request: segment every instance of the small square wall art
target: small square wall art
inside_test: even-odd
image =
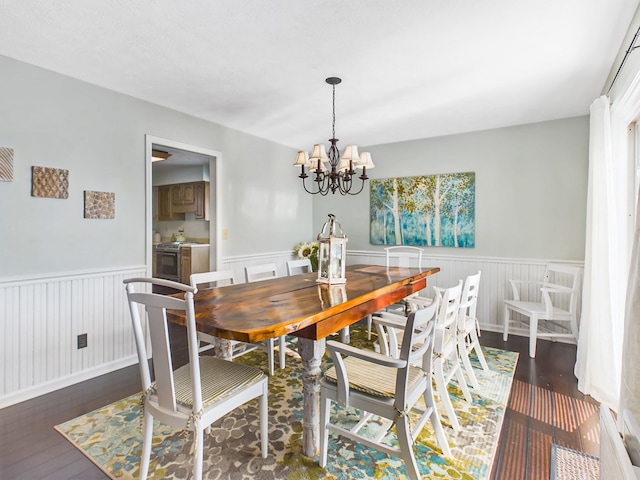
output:
[[[69,179],[69,171],[65,169],[50,168],[46,167],[32,166],[32,196],[37,197],[64,199],[68,199]]]
[[[0,147],[0,181],[4,181],[9,182],[13,180],[13,149],[6,147]]]
[[[84,218],[91,219],[115,219],[115,193],[111,192],[85,191],[84,194]]]

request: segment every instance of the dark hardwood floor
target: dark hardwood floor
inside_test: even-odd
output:
[[[549,480],[550,446],[554,443],[599,457],[599,403],[578,391],[576,378],[573,372],[577,346],[538,340],[536,358],[532,360],[528,354],[528,338],[511,336],[507,342],[503,342],[500,334],[484,332],[481,338],[481,344],[518,352],[520,355],[511,391],[509,402],[493,467],[492,480]]]
[[[507,342],[503,342],[499,333],[483,332],[481,344],[521,352],[491,476],[491,480],[547,480],[549,476],[550,446],[552,442],[597,456],[599,442],[598,403],[578,392],[573,370],[576,346],[539,340],[537,358],[531,360],[528,355],[528,339],[512,335]],[[0,479],[30,480],[41,479],[102,479],[109,478],[52,428],[56,425],[141,390],[137,365],[133,366],[0,410]],[[179,327],[172,329],[173,343],[184,345],[184,332]],[[184,348],[177,352],[176,364],[184,363],[185,353]]]

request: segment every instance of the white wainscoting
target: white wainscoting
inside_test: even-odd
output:
[[[0,379],[0,408],[133,364],[137,361],[123,283],[124,278],[148,275],[145,265],[119,269],[69,273],[52,276],[28,278],[0,279],[0,337],[2,372]],[[477,270],[482,271],[478,309],[478,315],[482,330],[502,331],[502,303],[508,292],[508,279],[532,280],[541,278],[546,260],[487,258],[447,255],[425,255],[422,266],[438,266],[442,271],[429,278],[429,286],[447,287]],[[275,262],[280,276],[287,276],[286,262],[293,258],[292,251],[222,258],[218,269],[233,269],[236,283],[245,282],[244,266]],[[385,252],[367,251],[348,251],[348,264],[385,264]],[[88,348],[77,349],[77,336],[83,333],[88,334]],[[562,262],[580,265],[576,262]]]
[[[146,265],[121,269],[81,272],[34,278],[0,279],[0,337],[2,368],[0,379],[0,408],[112,371],[137,362],[123,280],[127,278],[146,275]],[[88,338],[88,347],[77,350],[77,336],[85,333]]]
[[[444,288],[454,285],[460,280],[464,280],[467,275],[476,273],[479,269],[482,273],[478,299],[477,314],[481,328],[485,330],[502,332],[503,302],[505,298],[512,299],[511,291],[508,281],[514,279],[526,281],[541,280],[547,263],[554,262],[582,266],[582,262],[577,262],[557,260],[540,260],[444,255],[428,255],[423,255],[422,266],[427,267],[440,267],[440,272],[428,278],[428,287],[435,286]],[[385,252],[358,251],[348,251],[348,264],[369,264],[386,265]],[[536,288],[531,288],[526,292],[522,292],[522,299],[534,298],[538,292]],[[526,330],[510,328],[510,333],[528,335]],[[423,295],[433,297],[432,292],[429,287]]]

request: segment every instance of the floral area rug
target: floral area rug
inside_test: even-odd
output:
[[[338,437],[330,436],[327,468],[319,468],[316,459],[302,455],[302,426],[303,410],[301,362],[296,358],[287,355],[287,367],[269,378],[269,454],[266,460],[260,457],[258,402],[252,401],[215,423],[210,434],[205,436],[204,479],[250,479],[394,479],[407,477],[403,462],[399,459]],[[480,386],[478,391],[472,389],[473,403],[467,403],[457,385],[451,383],[449,391],[463,429],[456,433],[451,429],[442,404],[438,408],[454,458],[442,457],[429,422],[416,441],[415,453],[423,478],[470,479],[487,479],[490,474],[518,355],[517,353],[482,347],[491,370],[483,371],[475,359],[473,364]],[[112,479],[138,479],[142,437],[140,427],[140,395],[136,394],[56,426],[57,430]],[[149,479],[186,479],[191,477],[192,460],[191,455],[192,440],[190,436],[155,421]],[[351,343],[361,347],[373,349],[372,340],[366,340],[365,328],[354,327],[351,334]],[[236,360],[251,364],[264,365],[264,353],[252,352]],[[358,412],[341,409],[339,418],[347,424],[357,418]]]

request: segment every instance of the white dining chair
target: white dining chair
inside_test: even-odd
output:
[[[481,276],[481,270],[474,274],[468,275],[464,282],[460,301],[457,334],[458,353],[471,384],[475,389],[479,389],[479,384],[470,360],[470,354],[475,354],[483,370],[489,370],[484,354],[480,345],[478,333],[479,329],[479,325],[477,317],[477,304],[478,294]]]
[[[289,276],[298,274],[307,273],[312,273],[312,265],[310,259],[306,258],[302,259],[298,259],[292,260],[287,261],[287,270]]]
[[[196,273],[190,275],[190,285],[194,287],[198,287],[202,288],[206,283],[206,288],[228,285],[232,285],[234,282],[234,275],[232,270],[224,270],[222,271],[216,271]],[[201,353],[214,348],[218,341],[216,337],[202,332],[198,332],[198,339],[200,342],[199,352]]]
[[[528,281],[518,280],[509,280],[514,299],[504,301],[503,316],[503,340],[507,341],[510,326],[516,324],[528,325],[529,335],[529,354],[531,358],[535,358],[537,338],[569,338],[577,342],[578,335],[577,314],[580,294],[582,269],[576,266],[550,263],[546,266],[544,274],[541,280]],[[529,287],[534,293],[530,296],[525,297],[523,293],[528,293],[521,287]],[[512,313],[519,314],[519,318],[512,318]]]
[[[253,265],[245,267],[245,274],[247,283],[252,283],[271,279],[278,278],[278,273],[276,263],[269,263],[267,264]],[[278,338],[279,362],[280,369],[285,369],[286,347],[286,337],[283,335]],[[273,352],[275,349],[274,339],[269,339],[265,341],[267,348]],[[273,353],[269,353],[271,363],[273,363]]]
[[[333,366],[326,371],[320,383],[320,452],[319,465],[323,467],[327,465],[329,431],[352,440],[346,445],[347,449],[357,445],[363,445],[400,458],[404,461],[409,478],[416,480],[421,478],[413,449],[416,439],[428,421],[432,424],[438,445],[446,457],[451,457],[451,452],[435,406],[431,377],[437,301],[430,306],[410,314],[403,324],[405,328],[399,358],[393,358],[368,350],[362,350],[349,345],[331,340],[326,343],[333,361]],[[351,428],[331,423],[331,402],[337,403],[339,407],[353,407],[361,412],[360,420]],[[375,437],[363,433],[369,421],[374,421],[379,432]],[[397,447],[382,441],[394,425]],[[409,425],[409,413],[418,414],[417,423]],[[381,419],[387,420],[381,425]]]
[[[268,378],[260,369],[199,354],[194,309],[194,294],[198,288],[175,282],[152,278],[133,278],[124,280],[130,310],[142,384],[143,443],[141,453],[139,478],[147,478],[153,439],[154,419],[178,429],[193,431],[193,479],[202,480],[204,431],[225,414],[254,399],[259,399],[261,457],[266,459],[268,450]],[[172,353],[166,310],[185,312],[189,363],[175,370],[172,365]],[[184,293],[184,299],[148,292],[154,285],[168,287]],[[151,350],[147,350],[146,322],[142,312],[146,313]]]
[[[456,432],[461,428],[448,391],[448,385],[455,377],[466,401],[470,404],[473,400],[466,382],[458,352],[457,333],[461,294],[463,283],[461,279],[457,285],[445,289],[442,293],[442,299],[438,310],[436,331],[434,343],[434,367],[433,371],[438,393],[447,413],[451,425]]]
[[[274,340],[270,339],[257,343],[248,343],[236,341],[231,341],[231,359],[237,358],[252,351],[259,349],[265,351],[268,357],[268,370],[270,375],[274,375]],[[197,287],[206,284],[209,286],[224,286],[219,284],[234,284],[234,275],[232,271],[228,270],[226,271],[217,271],[197,273],[190,276],[190,282],[192,286]],[[201,353],[219,344],[220,339],[214,336],[202,332],[198,332],[198,338],[201,343],[199,350]]]
[[[393,267],[412,268],[420,268],[422,264],[423,249],[411,246],[393,246],[385,248],[386,262],[386,268]],[[407,316],[409,313],[408,297],[384,309],[383,311],[401,313]],[[367,318],[367,338],[371,340],[372,318],[370,314]],[[420,292],[416,292],[409,297],[418,296]],[[380,312],[376,312],[375,315]]]

